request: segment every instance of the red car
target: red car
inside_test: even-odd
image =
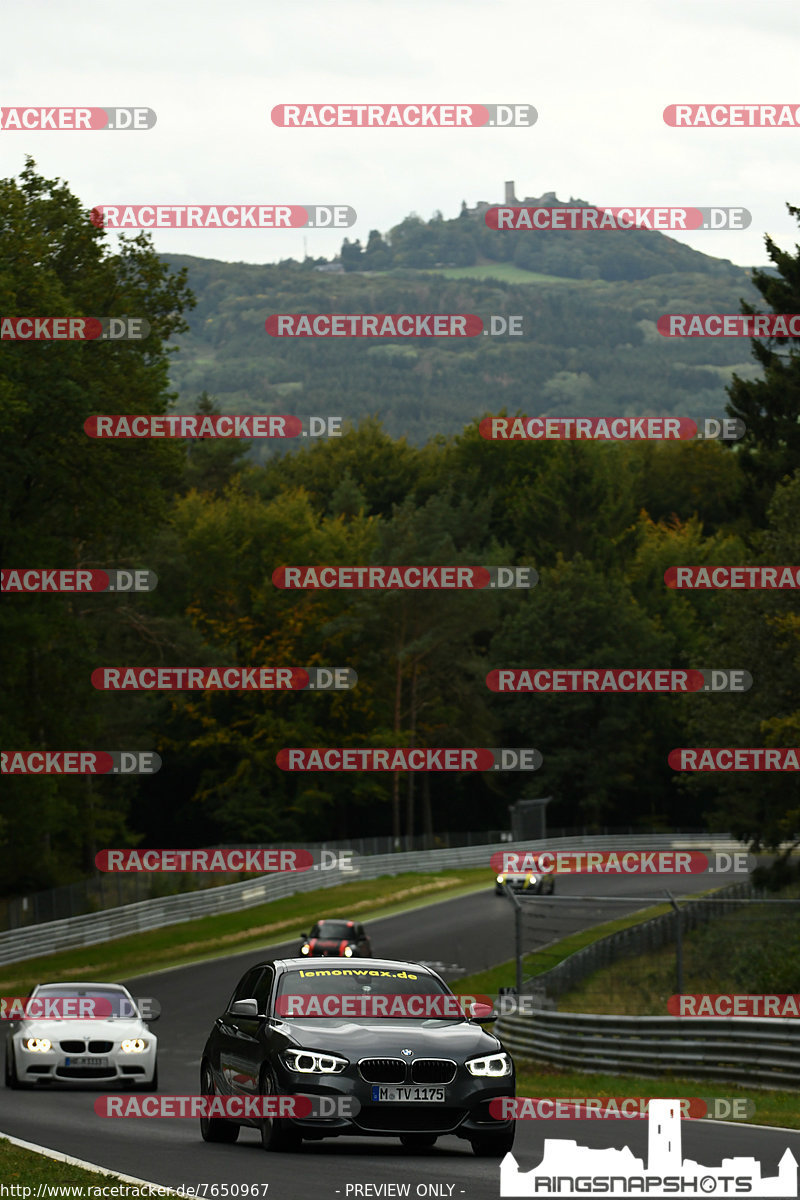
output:
[[[301,935],[302,939],[300,950],[301,956],[372,957],[371,943],[362,925],[351,920],[339,919],[327,919],[316,922],[308,935]]]

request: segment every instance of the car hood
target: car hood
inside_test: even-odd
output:
[[[500,1045],[498,1039],[475,1023],[437,1019],[422,1020],[386,1019],[358,1021],[335,1018],[315,1018],[303,1020],[295,1019],[274,1026],[290,1040],[303,1047],[339,1052],[348,1058],[399,1056],[403,1049],[411,1049],[414,1057],[453,1057],[457,1059],[496,1052]]]
[[[128,1020],[114,1019],[83,1021],[79,1019],[52,1020],[43,1019],[22,1021],[18,1023],[17,1032],[29,1037],[46,1037],[53,1042],[64,1040],[105,1040],[118,1041],[138,1037],[154,1039],[155,1035],[139,1020]]]

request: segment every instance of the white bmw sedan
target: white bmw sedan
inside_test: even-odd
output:
[[[116,1084],[134,1086],[143,1091],[156,1091],[158,1087],[157,1056],[157,1039],[143,1019],[130,993],[122,985],[81,982],[37,984],[26,1001],[24,1019],[12,1022],[6,1038],[5,1081],[6,1087],[18,1089],[40,1083],[63,1082],[73,1084]]]

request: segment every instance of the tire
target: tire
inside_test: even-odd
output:
[[[264,1150],[271,1152],[293,1152],[299,1149],[302,1143],[302,1136],[298,1130],[292,1126],[288,1120],[279,1118],[264,1118],[260,1123],[262,1146]],[[260,1091],[261,1095],[274,1095],[278,1094],[273,1078],[267,1069],[263,1069],[261,1074]]]
[[[201,1135],[204,1141],[216,1143],[235,1143],[239,1137],[240,1126],[234,1122],[222,1118],[210,1117],[200,1117],[200,1124]],[[203,1062],[201,1069],[201,1095],[212,1096],[216,1094],[211,1068],[209,1062]]]
[[[478,1157],[495,1158],[499,1159],[504,1157],[513,1147],[516,1126],[512,1125],[510,1129],[499,1132],[481,1133],[470,1138],[473,1153]]]
[[[404,1148],[411,1151],[422,1151],[427,1150],[433,1147],[437,1140],[438,1135],[426,1133],[412,1133],[400,1134],[400,1141]]]
[[[137,1084],[137,1090],[144,1092],[158,1092],[158,1066],[156,1061],[152,1080],[141,1084]]]
[[[13,1045],[9,1039],[6,1047],[5,1068],[5,1074],[4,1081],[6,1087],[15,1090],[22,1090],[27,1088],[32,1085],[20,1081],[17,1072],[15,1058],[13,1049]]]

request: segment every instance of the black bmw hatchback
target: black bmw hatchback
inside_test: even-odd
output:
[[[299,958],[267,961],[250,969],[240,980],[223,1014],[217,1019],[204,1048],[201,1063],[201,1094],[213,1096],[308,1096],[316,1103],[315,1116],[287,1118],[202,1118],[200,1124],[204,1141],[235,1142],[242,1124],[258,1127],[266,1150],[295,1150],[306,1140],[347,1135],[397,1137],[407,1149],[420,1150],[433,1146],[439,1136],[452,1135],[468,1140],[478,1156],[502,1157],[513,1147],[515,1121],[497,1119],[489,1109],[492,1099],[515,1096],[514,1063],[497,1038],[483,1029],[477,1021],[494,1019],[487,1005],[465,1017],[457,999],[436,972],[414,963],[367,958],[338,959],[342,966]]]

